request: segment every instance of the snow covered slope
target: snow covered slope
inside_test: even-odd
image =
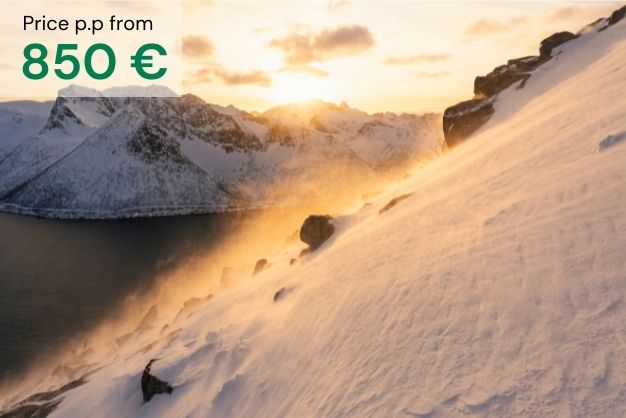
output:
[[[626,215],[626,20],[603,32],[593,30],[563,47],[560,54],[536,73],[522,92],[510,89],[499,96],[494,117],[472,138],[356,212],[335,220],[336,232],[323,246],[291,267],[289,261],[302,247],[296,244],[270,258],[271,268],[209,300],[190,302],[183,315],[152,317],[152,328],[143,328],[107,347],[91,347],[68,363],[77,379],[84,370],[92,370],[85,383],[51,399],[61,400],[51,417],[469,417],[626,417]],[[175,386],[172,395],[160,395],[143,405],[139,385],[142,369],[151,358],[160,358],[151,371]],[[48,377],[28,392],[47,390],[59,383]],[[383,213],[378,213],[392,198],[412,194]],[[275,302],[275,291],[284,289]]]
[[[0,161],[4,159],[19,143],[21,139],[37,134],[45,122],[50,112],[51,104],[28,101],[15,101],[17,102],[5,103],[0,104],[0,126],[2,130],[0,134],[2,141],[0,141]]]
[[[0,122],[0,210],[57,218],[105,218],[185,214],[309,203],[333,198],[349,192],[358,195],[360,184],[381,179],[404,169],[417,159],[431,157],[442,151],[441,115],[368,115],[362,112],[321,102],[299,105],[298,119],[293,119],[293,109],[273,109],[265,115],[256,116],[235,108],[208,104],[192,95],[175,98],[130,98],[108,97],[109,91],[102,92],[71,85],[60,93],[45,124],[29,124],[29,130],[24,130],[8,104],[0,108],[6,115]],[[319,120],[342,122],[327,129]],[[34,132],[32,126],[40,126],[40,131]]]

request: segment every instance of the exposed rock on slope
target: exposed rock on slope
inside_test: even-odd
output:
[[[607,21],[607,26],[600,29],[601,30],[605,30],[606,28],[607,27],[615,24],[622,20],[626,15],[626,5],[621,8],[613,12],[610,16]]]
[[[144,403],[149,402],[155,395],[164,393],[171,394],[173,391],[173,387],[168,383],[158,378],[150,373],[151,369],[151,365],[156,361],[156,359],[151,359],[144,369],[141,380],[141,386],[143,397]]]
[[[496,67],[493,71],[484,76],[476,76],[474,83],[474,98],[457,104],[446,109],[444,113],[443,124],[445,140],[448,146],[454,146],[474,133],[490,119],[494,112],[494,104],[499,93],[517,83],[517,89],[523,88],[533,72],[540,66],[552,59],[555,48],[581,36],[567,31],[555,33],[541,41],[538,56],[530,56],[509,60],[507,64]],[[615,12],[608,18],[598,20],[587,27],[599,27],[599,32],[621,20],[626,12],[626,5]]]
[[[306,219],[301,228],[300,233],[300,237],[303,242],[309,245],[311,250],[315,250],[329,238],[334,233],[335,229],[334,225],[331,222],[333,218],[327,215],[311,215]]]
[[[576,38],[578,36],[570,32],[565,31],[556,33],[541,41],[540,48],[540,57],[550,58],[554,49],[559,46]]]
[[[493,103],[493,98],[479,98],[462,102],[445,110],[443,124],[443,129],[445,134],[446,142],[449,147],[453,146],[479,129],[483,124],[487,122],[494,112]]]

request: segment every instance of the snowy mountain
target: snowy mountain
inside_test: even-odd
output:
[[[472,137],[353,213],[334,219],[334,235],[313,253],[291,263],[304,246],[294,243],[268,258],[269,268],[208,300],[193,293],[177,314],[152,314],[132,325],[124,339],[96,345],[86,342],[82,350],[64,360],[65,379],[48,375],[4,403],[8,405],[47,407],[51,417],[330,417],[581,417],[612,418],[626,416],[626,257],[626,19],[603,31],[598,25],[562,47],[559,55],[537,69],[523,90],[507,89],[500,93],[490,120]],[[155,357],[151,372],[174,385],[173,393],[158,395],[144,405],[139,385],[143,369]],[[32,393],[40,393],[22,404],[14,403]]]
[[[144,98],[114,98],[119,92],[101,92],[77,86],[71,86],[61,91],[44,123],[12,103],[1,104],[0,110],[7,116],[1,119],[0,156],[0,210],[57,218],[104,218],[165,215],[210,212],[309,203],[359,191],[360,184],[387,177],[418,159],[432,157],[442,150],[441,116],[435,115],[370,115],[347,107],[317,102],[272,109],[261,115],[253,115],[235,108],[207,104],[196,96]],[[27,123],[16,123],[28,117]]]

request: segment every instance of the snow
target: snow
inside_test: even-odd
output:
[[[102,95],[106,97],[119,97],[123,98],[132,97],[179,97],[181,96],[165,86],[153,85],[155,84],[147,86],[136,86],[138,85],[119,87],[112,87],[102,91]],[[81,97],[81,95],[74,95],[77,97]]]
[[[93,98],[102,97],[117,97],[121,98],[136,97],[176,97],[181,96],[164,86],[154,85],[145,86],[133,85],[118,87],[114,87],[108,88],[102,91],[79,85],[72,84],[58,91],[58,97],[75,98],[82,98],[89,97]]]
[[[72,85],[59,92],[46,124],[34,135],[23,137],[24,132],[11,120],[23,116],[12,113],[0,121],[0,149],[7,157],[0,160],[0,210],[10,212],[56,218],[116,218],[132,216],[155,216],[215,212],[309,203],[348,193],[358,194],[362,184],[376,177],[385,179],[394,170],[403,173],[409,163],[438,154],[443,146],[440,115],[396,117],[393,113],[380,118],[355,110],[320,102],[310,109],[305,105],[273,110],[264,117],[255,116],[235,108],[208,104],[196,97],[112,98],[110,89],[103,92]],[[288,139],[283,143],[270,135],[270,127],[284,122]],[[151,86],[146,92],[160,92],[159,86]],[[133,113],[136,121],[119,115]],[[141,87],[126,87],[134,92],[138,93]],[[333,128],[332,134],[321,123]]]
[[[26,138],[37,134],[45,122],[52,106],[52,102],[19,101],[14,102],[4,103],[0,104],[0,142],[0,161],[4,159],[10,152],[14,150],[23,138]]]
[[[289,262],[303,247],[296,243],[270,258],[270,268],[204,302],[183,317],[160,315],[149,329],[134,333],[120,346],[96,347],[68,363],[92,370],[87,383],[69,391],[51,417],[87,416],[94,417],[340,417],[626,417],[626,304],[626,187],[626,147],[619,145],[595,152],[599,141],[626,131],[626,21],[603,32],[592,31],[563,47],[560,56],[535,73],[521,92],[511,88],[497,99],[495,116],[477,134],[356,211],[335,219],[335,235],[315,252],[290,267]],[[139,388],[141,372],[150,358],[160,358],[151,371],[176,387],[172,395],[159,395],[144,406]],[[54,385],[50,377],[27,390],[31,393]],[[391,199],[411,194],[382,214],[378,213]],[[273,294],[285,287],[284,296],[274,303]]]

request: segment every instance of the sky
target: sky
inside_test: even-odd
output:
[[[349,105],[370,112],[386,111],[403,112],[442,111],[445,107],[473,96],[473,77],[488,72],[508,59],[538,53],[539,41],[555,32],[565,30],[575,31],[599,17],[606,16],[619,6],[619,2],[553,2],[519,1],[515,2],[437,1],[278,1],[222,1],[185,3],[184,15],[185,90],[214,103],[230,104],[249,110],[262,110],[278,104],[317,99],[334,102],[346,101]]]
[[[402,112],[442,111],[449,106],[472,97],[474,79],[510,59],[538,53],[539,41],[555,32],[565,30],[575,32],[596,19],[605,16],[620,6],[621,2],[489,1],[408,1],[311,0],[115,1],[62,1],[46,0],[14,1],[0,0],[0,38],[0,98],[54,97],[57,91],[70,83],[51,76],[39,81],[28,80],[21,75],[22,49],[30,42],[43,42],[52,47],[58,42],[77,42],[80,56],[90,43],[103,42],[113,45],[118,57],[117,70],[110,80],[95,82],[82,73],[72,83],[98,88],[136,84],[137,75],[127,61],[140,43],[159,42],[168,47],[169,70],[166,79],[158,81],[178,92],[194,94],[211,103],[234,106],[249,111],[263,111],[273,106],[316,99],[338,103],[342,102],[370,113],[387,111]],[[129,18],[149,17],[154,20],[154,32],[105,32],[75,36],[70,33],[25,31],[19,26],[24,13],[46,14],[50,17],[106,17],[112,13]],[[95,56],[102,61],[103,53]]]

